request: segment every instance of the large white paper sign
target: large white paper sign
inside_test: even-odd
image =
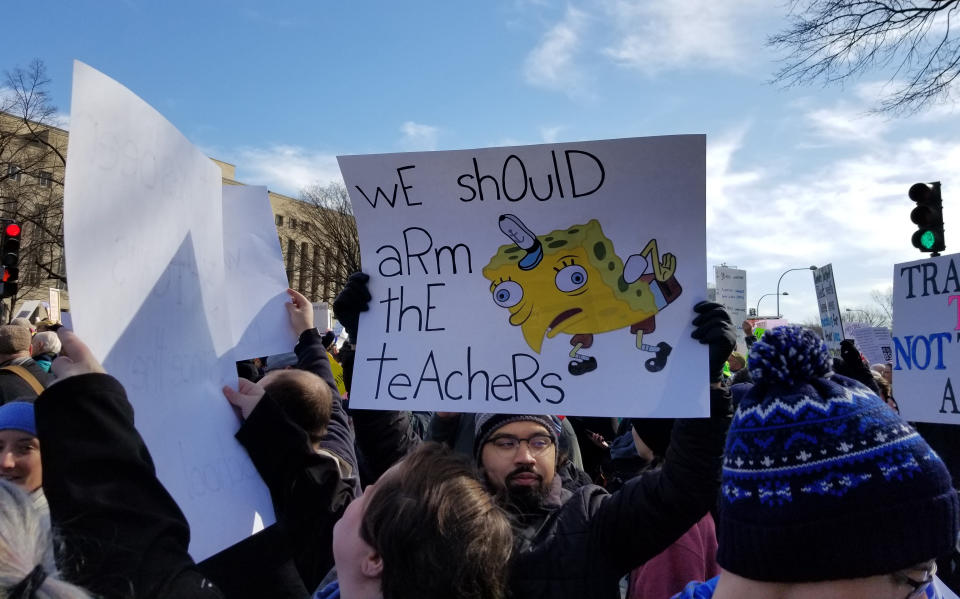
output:
[[[226,273],[227,293],[233,338],[237,341],[233,352],[237,360],[290,352],[298,339],[290,326],[288,314],[284,305],[290,299],[286,292],[288,284],[280,246],[266,188],[257,186],[224,185],[222,189],[223,197],[223,235]]]
[[[660,417],[704,416],[708,414],[706,348],[690,338],[693,305],[705,297],[705,136],[690,135],[442,152],[339,157],[340,166],[354,206],[365,270],[370,275],[371,309],[361,317],[351,401],[354,406],[385,409]]]
[[[960,424],[960,397],[956,396],[957,375],[960,371],[960,353],[957,346],[960,341],[960,274],[958,270],[960,254],[945,256],[894,265],[893,330],[893,375],[894,393],[904,418],[909,421]]]
[[[251,534],[260,515],[268,525],[274,517],[268,492],[242,447],[233,438],[239,422],[220,391],[222,384],[237,382],[232,353],[234,343],[226,296],[220,170],[157,112],[118,83],[82,63],[75,63],[64,207],[66,253],[74,327],[108,371],[123,383],[136,410],[137,425],[156,463],[158,475],[185,514],[192,528],[190,553],[199,560]]]

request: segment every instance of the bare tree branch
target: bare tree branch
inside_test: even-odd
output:
[[[773,80],[789,86],[814,82],[840,83],[873,69],[886,70],[897,87],[885,97],[879,99],[874,112],[911,113],[921,109],[929,103],[948,99],[953,82],[960,74],[960,41],[954,37],[953,20],[960,7],[960,0],[794,0],[790,6],[789,24],[785,30],[769,38],[767,43],[788,52]]]
[[[298,248],[298,257],[302,264],[309,264],[314,274],[314,285],[325,301],[330,301],[344,286],[349,275],[361,270],[360,245],[351,203],[345,185],[337,182],[326,185],[315,184],[301,190],[300,198],[309,208],[300,216],[309,219],[303,234],[314,248],[319,248],[322,257],[316,258],[316,250],[310,255],[305,255],[302,249]]]

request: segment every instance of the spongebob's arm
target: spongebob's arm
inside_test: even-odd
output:
[[[659,254],[657,242],[655,238],[650,240],[640,253],[644,258],[648,258],[653,267],[655,279],[662,282],[667,280],[675,274],[676,268],[676,259],[674,255],[670,253],[663,254],[662,261]]]
[[[676,259],[674,255],[669,253],[664,254],[661,260],[656,239],[651,239],[640,253],[629,256],[624,266],[624,279],[628,284],[634,282],[649,271],[652,264],[655,279],[662,282],[667,280],[674,275],[676,268]]]

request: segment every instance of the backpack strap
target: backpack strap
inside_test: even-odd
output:
[[[18,376],[30,385],[33,390],[39,395],[43,392],[44,387],[34,375],[21,365],[8,365],[0,369],[1,370],[10,372]]]

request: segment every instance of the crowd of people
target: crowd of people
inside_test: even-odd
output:
[[[871,369],[851,342],[833,360],[816,334],[792,325],[773,329],[757,340],[745,329],[748,353],[734,352],[739,331],[721,305],[701,301],[691,315],[692,337],[709,348],[708,372],[697,374],[709,388],[711,417],[694,419],[582,418],[551,414],[475,414],[399,412],[351,409],[349,399],[359,318],[370,301],[366,275],[356,273],[333,304],[350,340],[340,348],[334,335],[316,330],[308,298],[290,289],[289,322],[299,339],[289,359],[260,358],[238,364],[239,383],[222,391],[239,416],[236,435],[270,492],[276,523],[198,564],[187,552],[190,531],[181,511],[159,480],[122,384],[107,374],[80,338],[65,329],[40,331],[29,320],[0,327],[0,598],[241,598],[392,599],[451,598],[812,599],[941,598],[960,582],[957,566],[960,505],[950,474],[959,458],[901,419],[890,390],[890,367]]]

